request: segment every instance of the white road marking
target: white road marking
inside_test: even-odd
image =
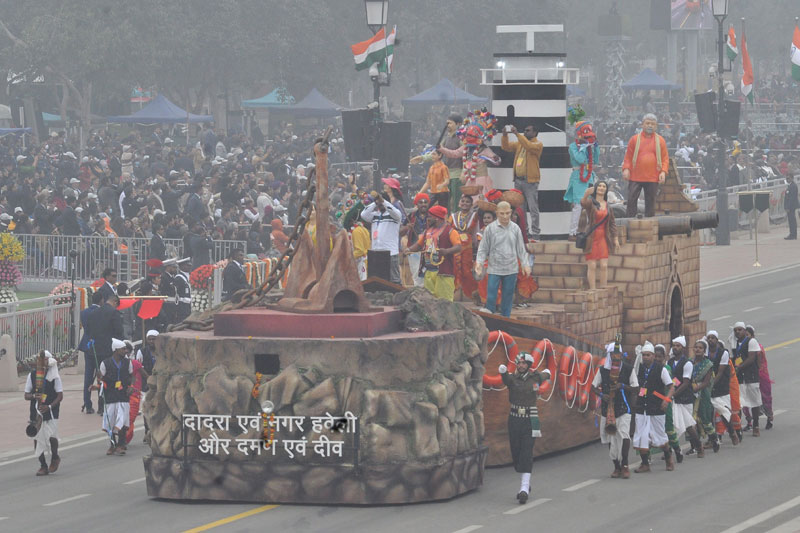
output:
[[[147,477],[143,477],[141,478],[140,478],[129,481],[122,483],[125,485],[131,485],[145,480],[146,478]]]
[[[573,492],[596,483],[600,481],[599,479],[592,479],[585,481],[569,487],[562,490],[568,492]]]
[[[482,525],[470,525],[470,526],[460,529],[452,533],[469,533],[483,527]]]
[[[722,532],[723,533],[738,533],[772,518],[788,510],[800,505],[800,496],[783,503],[768,510]]]
[[[59,446],[59,451],[67,450],[86,445],[109,440],[108,436],[105,433],[104,436],[90,439],[66,446]],[[6,460],[4,461],[0,460],[0,467],[29,460],[31,459],[29,449],[24,452],[19,452],[20,454],[24,453],[24,456],[14,459]],[[142,429],[144,426],[143,422],[135,425],[133,429]]]
[[[739,282],[746,279],[764,276],[800,267],[800,263],[795,263],[787,266],[779,267],[741,276],[737,276],[717,281],[710,282],[705,285],[701,285],[700,290],[705,290]]]
[[[550,499],[546,498],[541,498],[531,502],[511,509],[504,512],[504,514],[511,515],[517,514],[550,501]]]
[[[788,410],[784,409],[777,409],[779,410],[774,410],[773,415],[773,416],[777,416],[786,412]]]
[[[794,519],[784,523],[775,528],[771,529],[766,533],[795,533],[800,530],[800,516]]]
[[[755,307],[743,310],[743,312],[750,312],[762,309],[764,308],[762,306],[758,306],[756,307]]]
[[[20,397],[14,397],[12,398],[7,398],[0,400],[0,405],[4,405],[9,403],[13,403],[21,401],[25,401],[24,398]]]
[[[784,303],[790,301],[791,301],[792,298],[786,298],[784,299],[779,300],[772,302],[775,304],[779,304]]]
[[[10,517],[0,517],[0,521],[8,519]]]
[[[717,321],[731,318],[731,315],[725,315],[715,318],[713,318],[712,321]]]
[[[43,504],[43,506],[53,506],[58,505],[72,501],[84,498],[91,495],[87,493],[83,493],[85,494],[81,494],[53,502]]]

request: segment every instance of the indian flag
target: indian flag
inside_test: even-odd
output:
[[[351,49],[354,56],[356,70],[363,70],[368,68],[375,63],[381,63],[381,67],[384,67],[384,60],[386,63],[385,67],[390,73],[392,69],[393,56],[396,33],[396,25],[387,38],[383,27],[370,39],[351,46]]]
[[[739,52],[737,47],[734,28],[731,24],[728,34],[726,50],[727,56],[732,63],[735,60]]]
[[[794,32],[792,45],[791,46],[792,75],[793,79],[800,82],[800,27],[796,26]]]
[[[753,84],[754,78],[751,60],[747,49],[746,38],[743,34],[742,41],[742,54],[743,74],[741,82],[741,92],[748,100],[752,105],[754,102]]]

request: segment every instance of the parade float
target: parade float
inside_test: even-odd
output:
[[[326,140],[315,145],[317,164],[289,248],[262,285],[217,308],[196,314],[157,339],[159,361],[144,410],[151,432],[151,453],[144,458],[148,495],[162,499],[353,504],[407,503],[447,499],[480,487],[487,454],[481,398],[488,331],[479,318],[459,304],[438,300],[422,289],[396,295],[393,306],[375,307],[365,298],[346,233],[325,225],[318,225],[314,241],[305,230],[314,197],[320,220],[328,220]],[[292,266],[281,301],[268,305],[261,300],[277,284],[291,262]]]

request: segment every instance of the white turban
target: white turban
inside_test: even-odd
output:
[[[112,351],[116,351],[117,350],[126,348],[126,345],[124,341],[117,339],[112,339]]]
[[[662,351],[664,351],[665,355],[667,352],[666,348],[665,346],[661,344],[657,344],[656,346],[655,344],[655,348],[659,348],[660,347]]]
[[[652,343],[648,341],[646,341],[642,347],[641,351],[643,352],[641,353],[654,353],[655,349]]]
[[[736,322],[733,326],[734,330],[736,328],[746,328],[746,326],[744,322],[740,321],[738,322]]]
[[[706,335],[706,337],[713,336],[716,338],[719,338],[719,335],[717,331],[715,330],[709,330]]]
[[[157,337],[159,334],[160,333],[156,330],[150,330],[146,332],[146,337]]]
[[[672,340],[672,343],[677,343],[683,346],[684,347],[686,347],[686,340],[684,336],[680,336],[675,338]]]

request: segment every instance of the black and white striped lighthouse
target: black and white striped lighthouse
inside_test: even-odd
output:
[[[506,125],[514,125],[521,132],[530,124],[535,125],[544,147],[540,161],[541,177],[539,188],[540,236],[544,240],[565,239],[570,229],[571,205],[563,200],[571,172],[566,131],[567,125],[566,89],[568,84],[579,84],[579,69],[565,68],[566,52],[534,52],[534,34],[545,32],[563,32],[563,25],[515,25],[497,27],[497,33],[523,33],[526,37],[526,52],[493,54],[497,65],[491,69],[482,69],[482,85],[492,85],[491,111],[497,118],[497,134],[492,141],[492,149],[503,159],[499,167],[490,168],[489,173],[495,187],[499,189],[510,189],[514,187],[513,163],[515,154],[501,150],[501,133]]]

